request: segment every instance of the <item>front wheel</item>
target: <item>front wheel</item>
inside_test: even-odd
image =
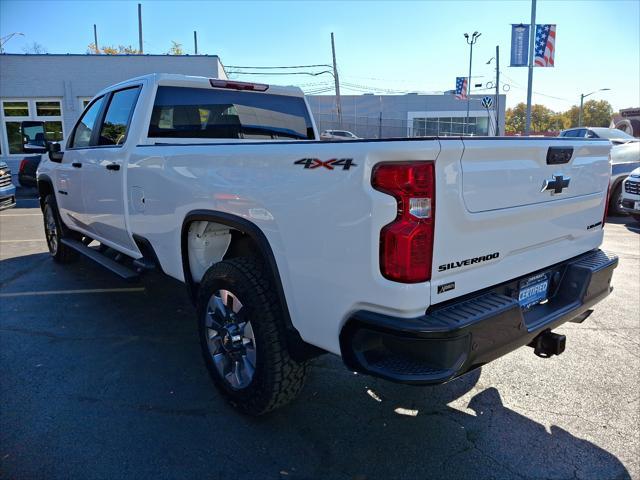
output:
[[[208,371],[218,389],[231,404],[243,412],[252,415],[260,415],[291,402],[303,388],[307,364],[293,360],[288,352],[285,339],[285,325],[281,305],[262,262],[256,258],[242,257],[222,261],[209,268],[201,282],[197,307],[201,348]]]
[[[43,214],[45,235],[48,248],[51,255],[56,262],[61,263],[69,263],[77,258],[77,252],[62,243],[61,240],[67,231],[63,225],[60,219],[55,199],[53,195],[48,195],[43,202]]]

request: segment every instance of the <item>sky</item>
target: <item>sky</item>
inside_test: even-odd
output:
[[[462,34],[477,31],[482,33],[473,50],[473,84],[495,81],[495,63],[487,64],[500,45],[500,73],[508,108],[526,100],[527,68],[509,67],[511,24],[530,22],[531,1],[359,1],[349,2],[325,1],[183,2],[142,0],[144,53],[162,54],[168,52],[172,39],[182,44],[186,53],[194,54],[193,31],[197,31],[199,53],[216,54],[229,71],[238,71],[227,66],[287,66],[331,63],[330,32],[335,34],[337,60],[342,94],[428,92],[440,92],[454,88],[456,76],[468,76],[469,48]],[[555,68],[535,68],[533,80],[533,103],[541,103],[556,111],[563,111],[578,103],[581,95],[604,88],[611,89],[594,93],[589,99],[608,100],[615,109],[640,106],[640,0],[561,1],[538,0],[536,23],[557,23]],[[35,41],[49,53],[85,53],[93,38],[93,24],[97,24],[99,44],[104,45],[138,45],[137,1],[32,1],[0,0],[0,37],[19,31],[24,36],[15,36],[3,46],[7,53],[20,53]],[[333,93],[331,75],[234,75],[234,79],[300,86],[307,92]],[[325,68],[307,68],[298,71],[317,72]]]

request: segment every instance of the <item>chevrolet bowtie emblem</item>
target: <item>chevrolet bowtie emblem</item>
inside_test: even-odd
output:
[[[568,188],[570,181],[570,177],[566,177],[566,178],[561,175],[553,175],[553,179],[545,179],[542,186],[540,192],[551,191],[552,196],[553,195],[562,193],[563,189]]]

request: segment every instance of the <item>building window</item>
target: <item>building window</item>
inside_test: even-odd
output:
[[[466,117],[437,117],[435,118],[413,118],[413,136],[417,137],[426,136],[452,136],[471,135],[484,136],[488,135],[488,122],[486,117],[470,117],[465,129]]]
[[[45,134],[45,138],[50,141],[62,141],[64,136],[63,127],[63,114],[60,100],[56,99],[21,99],[19,100],[6,100],[2,101],[2,111],[4,115],[2,123],[2,135],[8,148],[8,154],[13,155],[18,155],[23,153],[22,146],[22,138],[20,129],[22,121],[32,120],[44,122]]]
[[[36,115],[44,117],[57,117],[61,116],[61,107],[59,101],[36,101]]]
[[[3,109],[5,117],[25,117],[29,116],[29,109],[27,101],[8,101],[3,103]]]

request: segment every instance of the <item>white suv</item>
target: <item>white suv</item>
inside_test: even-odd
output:
[[[621,196],[621,200],[620,209],[630,214],[635,220],[640,221],[640,168],[636,168],[624,181]]]

